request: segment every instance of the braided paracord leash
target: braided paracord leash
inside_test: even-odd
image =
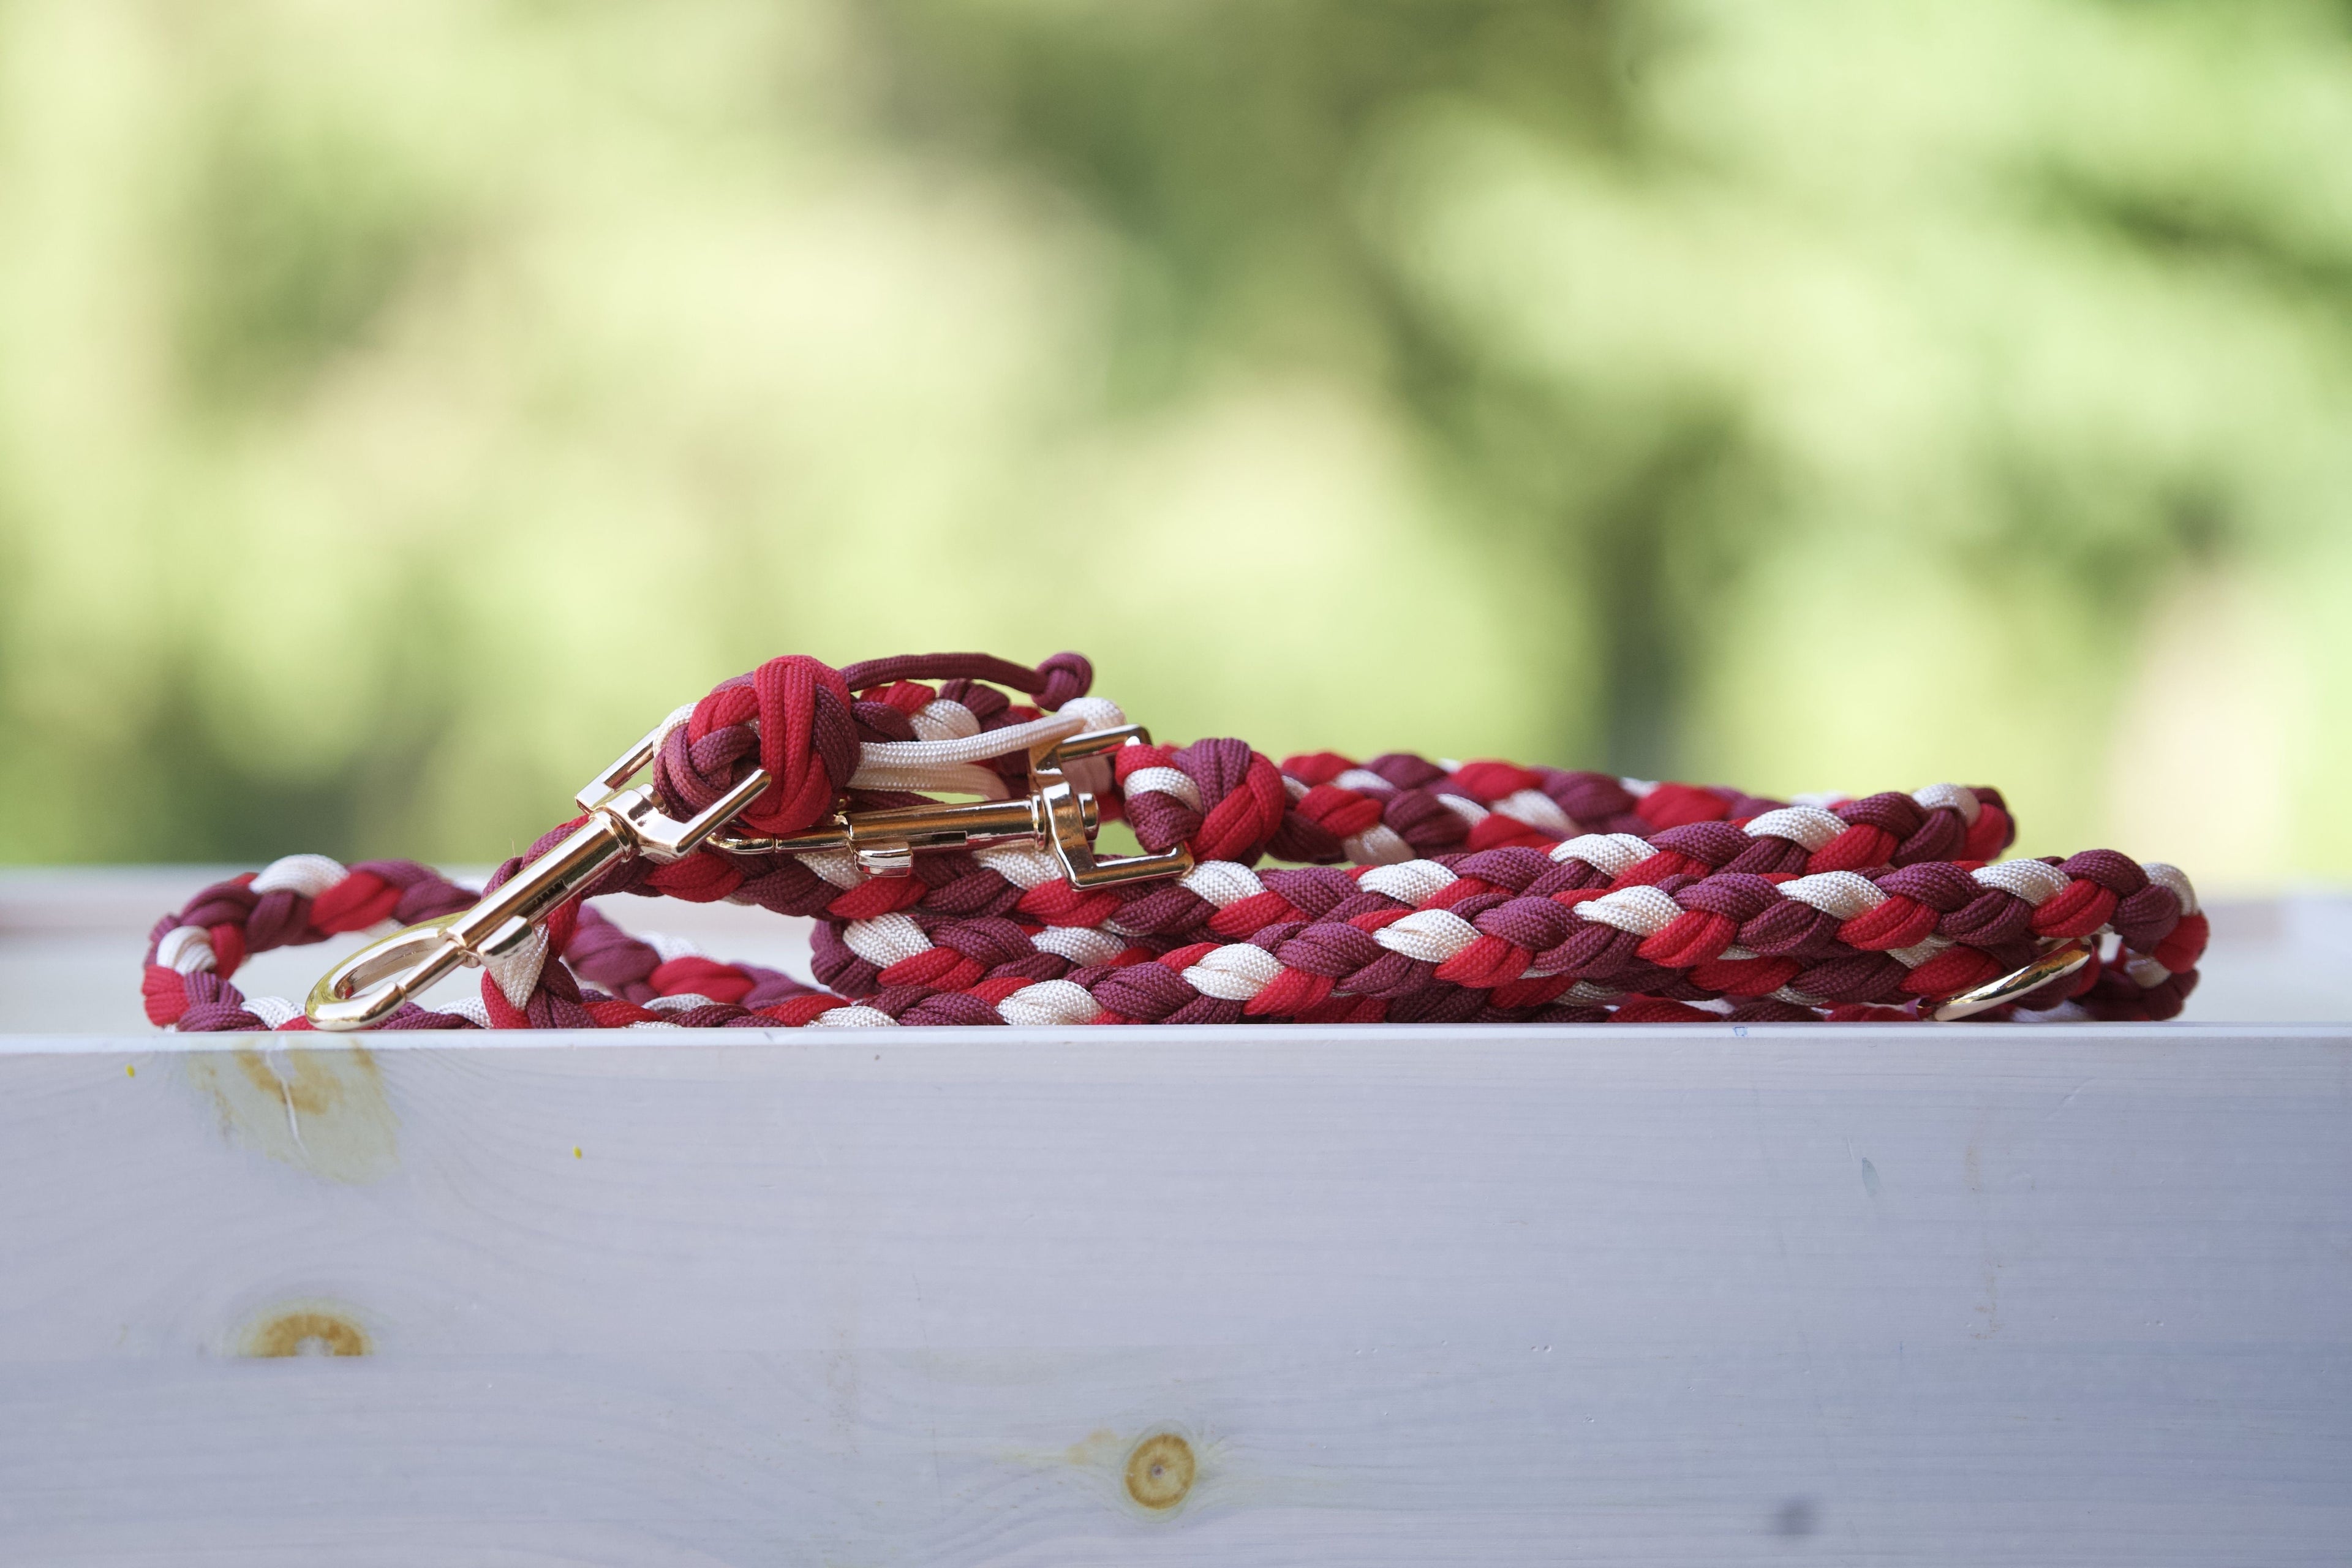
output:
[[[442,1012],[403,999],[423,960],[380,994],[362,1026],[382,1028],[737,1027],[1081,1023],[1774,1021],[1922,1018],[2011,984],[1987,1014],[2136,1020],[2172,1017],[2193,985],[2208,929],[2185,875],[2102,849],[2061,859],[1996,861],[2015,833],[1998,792],[1941,784],[1910,793],[1782,803],[1729,790],[1486,762],[1454,765],[1395,752],[1360,763],[1325,752],[1275,763],[1232,739],[1153,746],[1090,687],[1088,662],[1063,653],[1033,668],[972,654],[903,658],[833,669],[807,658],[778,658],[683,709],[581,799],[591,807],[469,890],[419,865],[297,856],[212,887],[154,929],[142,987],[151,1020],[188,1032],[311,1028],[303,1007],[241,994],[229,979],[247,953],[392,924],[392,957],[481,963],[480,996]],[[629,936],[583,900],[619,893],[740,902],[815,920],[815,989],[782,973]],[[1089,857],[1092,814],[1127,819],[1149,858],[1097,863]],[[354,1026],[346,986],[322,1012],[333,1027]],[[936,805],[943,791],[1005,802],[987,808]],[[640,762],[651,766],[649,787],[617,794]],[[599,861],[579,850],[600,833],[618,846]]]

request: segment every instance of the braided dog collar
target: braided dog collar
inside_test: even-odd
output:
[[[1721,788],[1391,752],[1361,763],[1327,752],[1274,762],[1231,738],[1166,748],[1090,689],[1091,665],[1065,652],[1034,668],[980,655],[906,656],[835,669],[803,656],[774,659],[673,714],[580,795],[581,812],[471,890],[412,862],[340,863],[302,854],[209,888],[152,931],[142,987],[151,1020],[177,1030],[688,1027],[1100,1023],[1684,1022],[1951,1018],[1978,1014],[2139,1020],[2175,1016],[2193,985],[2208,928],[2183,873],[2100,848],[2063,859],[1997,860],[2015,832],[2000,793],[1979,785],[1779,802]],[[584,901],[614,893],[741,902],[815,920],[815,989],[786,975],[631,938]],[[230,980],[247,953],[391,923],[399,928],[323,977],[306,1007],[242,994]],[[478,999],[431,1012],[415,997],[461,964],[484,969]],[[1097,857],[1094,835],[1104,817],[1127,819],[1146,854]]]

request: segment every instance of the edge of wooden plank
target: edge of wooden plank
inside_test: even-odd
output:
[[[1969,1042],[2006,1048],[2026,1035],[2045,1047],[2140,1045],[2151,1047],[2293,1042],[2352,1045],[2352,1023],[2200,1023],[1945,1026],[1845,1024],[1726,1024],[1557,1025],[1162,1026],[1108,1033],[1093,1027],[956,1028],[467,1031],[398,1031],[342,1036],[313,1032],[114,1035],[0,1034],[0,1055],[173,1054],[247,1048],[310,1049],[362,1045],[373,1053],[419,1050],[761,1048],[783,1046],[811,1051],[869,1046],[969,1052],[975,1047],[1097,1045],[1108,1052],[1149,1042],[1264,1052],[1270,1047],[1309,1046],[1332,1049],[1516,1045],[1557,1047],[1579,1044],[1751,1039],[1760,1042],[1918,1047]]]

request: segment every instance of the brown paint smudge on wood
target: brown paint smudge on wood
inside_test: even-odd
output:
[[[1138,1443],[1129,1457],[1124,1478],[1128,1493],[1136,1503],[1152,1511],[1166,1511],[1181,1503],[1192,1489],[1198,1466],[1190,1443],[1180,1435],[1164,1431],[1150,1435]]]
[[[343,1357],[369,1355],[373,1344],[363,1328],[345,1310],[321,1303],[280,1309],[255,1322],[244,1334],[238,1352],[247,1358],[268,1359],[312,1355]]]
[[[189,1078],[217,1107],[226,1134],[244,1146],[330,1181],[359,1185],[382,1179],[398,1165],[396,1123],[377,1063],[366,1048],[357,1045],[283,1047],[273,1041],[267,1050],[249,1043],[227,1050],[193,1053],[184,1058]]]

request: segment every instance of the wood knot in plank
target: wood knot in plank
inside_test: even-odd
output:
[[[281,1310],[260,1319],[247,1332],[240,1346],[241,1353],[251,1358],[279,1358],[301,1356],[366,1356],[373,1348],[366,1331],[347,1313],[326,1307],[299,1307]]]
[[[1171,1432],[1159,1432],[1142,1438],[1129,1455],[1124,1482],[1130,1498],[1139,1505],[1156,1511],[1165,1511],[1181,1503],[1192,1487],[1197,1468],[1194,1452],[1185,1437]]]

